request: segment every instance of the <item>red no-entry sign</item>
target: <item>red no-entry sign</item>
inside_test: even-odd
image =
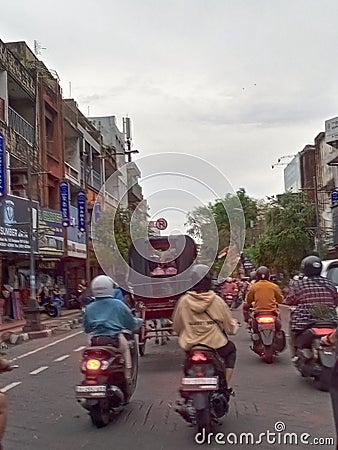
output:
[[[166,229],[168,225],[166,220],[163,218],[161,218],[156,221],[156,228],[160,230],[164,230]]]

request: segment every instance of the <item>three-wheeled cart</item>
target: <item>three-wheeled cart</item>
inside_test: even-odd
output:
[[[171,318],[176,304],[181,295],[185,293],[191,286],[191,281],[189,275],[189,269],[196,259],[197,255],[196,245],[192,238],[186,235],[163,236],[138,239],[134,241],[129,250],[129,259],[130,271],[128,281],[134,300],[138,316],[143,319],[144,323],[139,332],[139,352],[142,357],[145,353],[146,341],[154,337],[157,343],[165,344],[173,332],[172,329]]]

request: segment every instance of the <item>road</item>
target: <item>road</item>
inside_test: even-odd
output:
[[[151,343],[147,344],[147,353],[140,361],[140,371],[137,389],[130,403],[118,418],[103,429],[97,429],[92,425],[88,415],[74,399],[74,387],[80,380],[79,362],[82,348],[87,344],[87,337],[78,329],[57,336],[27,342],[10,350],[10,355],[20,367],[14,371],[1,375],[1,384],[7,391],[10,404],[10,415],[4,446],[5,450],[73,450],[77,449],[118,450],[136,449],[141,450],[164,450],[195,449],[201,446],[194,441],[194,429],[187,426],[178,414],[174,412],[172,405],[177,397],[177,388],[181,375],[183,356],[174,337],[165,347]],[[287,432],[308,433],[313,437],[334,437],[334,427],[328,394],[315,390],[312,384],[301,378],[291,364],[288,350],[282,354],[277,362],[272,365],[265,365],[249,348],[250,339],[246,329],[243,325],[234,340],[238,349],[238,361],[233,384],[236,394],[232,401],[230,413],[218,430],[224,434],[250,432],[255,433],[255,437],[269,430],[273,432],[275,422],[284,422]],[[228,443],[226,448],[246,448],[275,449],[277,444],[268,443],[264,439],[260,445],[232,445]],[[226,446],[212,439],[208,448],[219,449]],[[333,449],[332,445],[311,445],[312,448]],[[283,448],[309,448],[304,445],[292,446],[288,444]]]

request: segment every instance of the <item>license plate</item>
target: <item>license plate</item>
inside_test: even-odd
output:
[[[218,388],[218,377],[210,377],[206,378],[200,377],[201,378],[195,377],[197,378],[183,378],[181,382],[181,386],[180,389],[186,391],[210,391],[217,390]]]
[[[198,377],[194,378],[191,377],[187,378],[183,378],[182,380],[182,384],[191,385],[196,385],[194,384],[201,385],[217,385],[218,383],[218,377],[210,377],[206,378],[202,377]]]
[[[80,385],[82,386],[76,386],[75,390],[77,394],[86,394],[95,393],[105,394],[106,392],[106,386],[100,386],[96,385],[92,386],[86,386]]]

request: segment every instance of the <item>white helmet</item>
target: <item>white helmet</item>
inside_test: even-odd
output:
[[[91,283],[91,287],[92,293],[94,297],[105,297],[109,296],[113,297],[114,295],[114,281],[109,277],[105,275],[99,275],[93,279]]]

